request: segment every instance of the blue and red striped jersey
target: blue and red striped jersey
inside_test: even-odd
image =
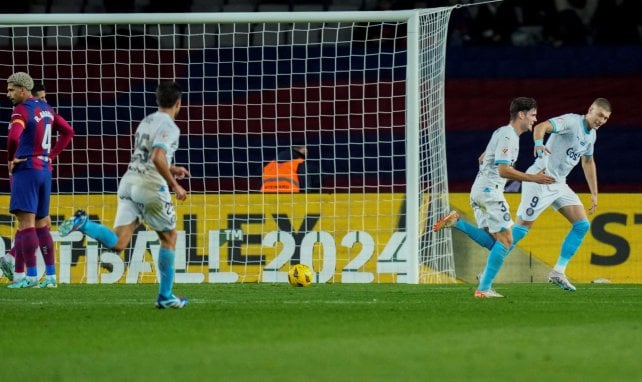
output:
[[[38,169],[51,168],[50,164],[52,159],[68,144],[74,131],[63,118],[56,114],[52,107],[45,102],[36,98],[30,98],[14,107],[11,118],[8,145],[8,159],[19,158],[24,158],[28,160],[20,164],[20,168],[31,168]],[[59,132],[65,137],[67,142],[61,147],[57,144],[52,149],[52,135],[54,131]]]

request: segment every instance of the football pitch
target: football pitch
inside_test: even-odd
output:
[[[57,289],[8,290],[4,284],[0,285],[1,348],[0,363],[5,379],[52,381],[598,381],[642,381],[642,285],[578,284],[578,292],[567,292],[547,284],[499,284],[496,288],[506,299],[477,300],[472,297],[474,285],[326,284],[297,289],[283,284],[221,284],[175,285],[175,293],[190,297],[190,304],[182,310],[157,310],[152,306],[158,285],[62,285]]]

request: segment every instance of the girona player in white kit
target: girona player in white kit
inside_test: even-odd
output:
[[[82,210],[77,211],[75,216],[65,221],[59,228],[59,234],[64,237],[73,231],[77,230],[97,240],[106,248],[118,251],[124,250],[130,241],[136,229],[143,221],[158,234],[160,241],[160,248],[158,253],[159,291],[155,306],[161,309],[183,307],[188,303],[186,298],[174,296],[173,291],[175,247],[177,238],[176,223],[176,214],[169,190],[174,192],[177,199],[182,201],[186,199],[188,193],[177,181],[190,175],[186,168],[172,164],[175,151],[178,147],[180,131],[174,121],[180,111],[182,90],[176,82],[160,82],[156,92],[158,111],[147,116],[139,125],[136,131],[135,146],[128,169],[119,184],[118,193],[118,205],[113,231],[101,224],[89,220],[86,212]]]
[[[576,193],[567,185],[566,178],[570,172],[581,160],[583,171],[591,193],[591,206],[588,210],[589,214],[595,213],[598,203],[598,188],[595,162],[593,158],[594,147],[596,140],[596,131],[607,122],[611,114],[611,106],[608,100],[598,97],[591,105],[585,115],[567,114],[550,119],[535,126],[533,131],[535,163],[525,172],[533,174],[543,171],[556,179],[556,183],[548,185],[529,183],[523,183],[521,202],[518,209],[516,223],[513,228],[513,239],[515,245],[526,235],[540,214],[550,206],[563,215],[572,225],[571,230],[563,241],[557,263],[548,276],[549,282],[554,283],[564,290],[575,291],[575,286],[571,284],[565,274],[566,268],[570,260],[577,251],[589,229],[590,225],[583,205]],[[544,134],[550,134],[548,141],[543,145]]]
[[[492,288],[492,284],[504,261],[513,243],[511,228],[513,224],[509,206],[504,195],[504,189],[507,179],[548,184],[556,180],[542,172],[531,174],[524,173],[512,167],[519,153],[519,136],[525,132],[530,131],[537,120],[537,104],[534,99],[526,97],[517,97],[510,104],[510,120],[508,124],[495,130],[482,156],[478,174],[470,192],[470,204],[474,211],[477,224],[477,228],[459,217],[458,213],[454,210],[435,224],[432,230],[437,231],[444,228],[453,227],[463,232],[477,243],[490,250],[485,268],[479,280],[479,285],[474,295],[477,298],[499,298],[504,297]]]

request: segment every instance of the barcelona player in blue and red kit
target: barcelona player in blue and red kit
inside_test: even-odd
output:
[[[55,286],[55,270],[53,241],[50,232],[51,220],[49,214],[52,168],[52,162],[70,142],[75,133],[70,125],[45,102],[31,95],[34,84],[28,73],[18,72],[11,75],[7,80],[7,95],[14,105],[9,129],[7,150],[9,173],[12,179],[11,189],[10,212],[15,215],[18,221],[18,229],[14,242],[16,258],[22,257],[26,265],[26,277],[17,270],[12,288],[38,287],[38,281],[36,263],[36,250],[39,246],[45,259],[47,278],[53,280],[53,284],[45,282],[45,286]],[[52,137],[55,132],[59,134],[52,148]]]

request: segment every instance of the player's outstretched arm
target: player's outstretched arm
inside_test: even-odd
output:
[[[533,182],[541,184],[551,184],[556,182],[555,178],[545,174],[543,170],[535,174],[531,174],[525,173],[515,169],[507,164],[501,164],[498,166],[499,174],[501,177],[506,179],[513,180],[529,182]]]

